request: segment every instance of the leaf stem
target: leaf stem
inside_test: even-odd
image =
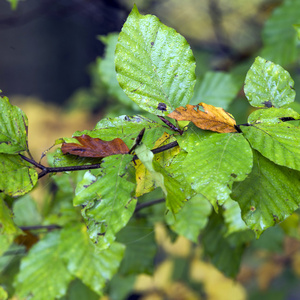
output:
[[[158,115],[158,118],[162,119],[160,120],[162,121],[169,127],[174,131],[178,132],[181,136],[183,133],[184,132],[169,121],[163,117]]]

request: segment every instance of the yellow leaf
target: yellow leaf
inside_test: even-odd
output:
[[[137,160],[135,165],[136,173],[136,180],[137,184],[136,193],[136,198],[144,194],[151,192],[155,188],[155,184],[153,179],[150,173],[141,162],[140,160]],[[180,151],[180,147],[175,147],[167,151],[164,151],[155,155],[154,160],[156,160],[161,166],[166,167],[171,161]],[[155,142],[154,149],[158,148],[175,140],[175,138],[167,133],[165,133]]]
[[[235,127],[236,123],[232,115],[225,111],[224,109],[203,103],[199,103],[198,105],[186,105],[186,107],[179,107],[174,111],[167,116],[178,121],[191,121],[198,127],[204,130],[208,130],[217,132],[222,133],[237,132]],[[200,108],[201,105],[204,109],[204,113]]]
[[[195,259],[192,263],[190,271],[190,276],[194,281],[203,283],[203,284],[207,298],[205,299],[214,300],[246,300],[246,292],[241,284],[233,280],[226,277],[212,265],[208,263]]]

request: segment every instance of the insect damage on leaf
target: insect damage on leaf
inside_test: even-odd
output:
[[[93,138],[88,135],[83,135],[73,138],[77,139],[80,144],[74,143],[63,143],[61,149],[64,154],[68,154],[67,153],[84,157],[89,157],[102,158],[113,155],[122,154],[128,154],[129,149],[122,139],[118,138],[111,141],[104,141],[98,138]]]
[[[186,107],[179,107],[174,111],[167,116],[178,121],[191,121],[198,127],[204,130],[208,130],[217,132],[222,133],[237,132],[235,127],[236,123],[233,117],[227,112],[224,109],[210,105],[209,105],[202,102],[197,105],[186,105]],[[204,112],[200,110],[200,106],[204,107]]]

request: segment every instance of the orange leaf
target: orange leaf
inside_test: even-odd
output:
[[[208,130],[222,133],[237,132],[234,126],[236,123],[233,117],[223,109],[215,106],[206,104],[202,102],[197,105],[186,105],[186,107],[179,107],[174,111],[167,116],[176,120],[181,121],[191,121],[198,127],[204,130]],[[199,109],[199,105],[203,107],[205,111],[204,112]]]
[[[68,154],[67,153],[84,157],[90,157],[103,158],[111,155],[122,154],[126,154],[130,151],[127,146],[122,139],[118,138],[111,141],[104,141],[98,138],[93,138],[87,135],[81,135],[83,136],[73,137],[78,140],[80,144],[74,143],[63,143],[61,149],[64,154]]]

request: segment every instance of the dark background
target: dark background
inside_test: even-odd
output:
[[[59,103],[64,102],[78,87],[89,86],[89,77],[87,71],[87,66],[103,53],[103,44],[96,39],[97,35],[104,35],[112,31],[120,31],[123,23],[129,11],[116,1],[94,1],[76,0],[72,1],[64,0],[55,1],[37,0],[30,0],[19,2],[17,10],[12,12],[9,2],[0,0],[0,87],[4,95],[10,96],[14,94],[31,95],[39,97],[46,101]]]
[[[97,57],[103,55],[103,44],[97,39],[97,35],[105,35],[110,32],[119,32],[135,1],[141,13],[150,13],[158,16],[163,23],[174,28],[184,36],[191,45],[196,57],[203,57],[209,53],[209,62],[204,60],[200,63],[207,64],[209,69],[229,71],[231,67],[250,56],[261,46],[261,30],[264,21],[269,15],[275,6],[282,2],[278,0],[256,0],[251,2],[242,0],[166,0],[160,1],[150,0],[27,0],[19,2],[16,10],[12,10],[8,1],[0,0],[0,88],[6,96],[20,95],[37,97],[46,102],[65,103],[76,90],[90,85],[90,77],[88,71],[88,67]],[[197,50],[202,54],[197,56]]]

